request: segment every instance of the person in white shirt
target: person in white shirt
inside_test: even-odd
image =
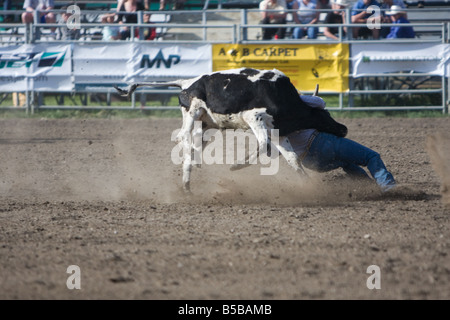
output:
[[[319,19],[320,12],[316,10],[317,6],[316,2],[312,0],[296,0],[293,5],[293,9],[297,9],[293,16],[294,20],[298,26],[293,29],[293,39],[300,39],[307,35],[309,39],[316,39],[318,32],[318,27],[314,26],[318,21]]]
[[[33,23],[34,19],[34,11],[39,10],[40,12],[40,23],[56,23],[56,17],[54,13],[49,11],[54,9],[54,0],[25,0],[24,2],[23,9],[27,11],[21,14],[22,23]]]
[[[263,0],[259,5],[259,9],[262,10],[261,13],[262,21],[261,19],[260,24],[286,24],[287,8],[285,0]],[[285,27],[281,27],[277,28],[262,28],[262,40],[269,40],[273,38],[278,39],[282,39],[285,37],[286,29]],[[274,11],[268,11],[272,9]]]

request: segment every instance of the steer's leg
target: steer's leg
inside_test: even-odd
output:
[[[188,119],[189,113],[185,107],[181,107],[182,117],[182,126],[176,137],[175,141],[179,144],[182,140],[186,132],[186,124],[188,123]]]
[[[207,105],[201,100],[197,99],[193,99],[191,105],[189,109],[183,116],[183,123],[182,130],[180,131],[183,147],[183,188],[186,192],[190,192],[190,176],[192,168],[192,158],[193,144],[194,142],[192,136],[194,128],[194,122],[200,120],[205,111],[204,107]]]
[[[290,142],[288,138],[286,137],[279,137],[279,141],[273,140],[272,141],[276,147],[287,161],[290,166],[297,172],[301,173],[302,175],[307,176],[307,175],[301,164],[297,155],[294,151]]]
[[[268,152],[270,147],[270,141],[268,131],[268,122],[270,122],[269,117],[265,111],[265,109],[254,109],[243,112],[242,118],[249,126],[255,135],[258,142],[258,152],[250,153],[249,159],[249,163],[255,163],[255,162],[260,152]],[[235,169],[239,167],[233,168]]]
[[[201,167],[202,159],[202,153],[206,142],[203,141],[203,133],[202,122],[198,121],[194,123],[194,127],[192,133],[192,140],[193,154],[194,164],[199,168]]]

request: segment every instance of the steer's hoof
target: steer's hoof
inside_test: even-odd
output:
[[[229,170],[232,171],[236,171],[247,167],[251,165],[247,163],[245,164],[234,164],[230,166]]]
[[[183,193],[188,196],[192,195],[192,193],[189,185],[186,186],[185,184],[183,187]]]
[[[238,164],[234,164],[230,166],[229,170],[232,171],[236,171],[242,168],[240,167],[243,166]]]

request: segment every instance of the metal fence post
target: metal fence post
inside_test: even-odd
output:
[[[140,25],[144,23],[143,20],[143,11],[138,10],[140,11],[137,12],[138,24]],[[144,32],[143,28],[138,28],[138,32],[139,40],[140,41],[146,40],[144,38]]]
[[[351,43],[349,43],[349,52],[350,50],[349,59],[349,71],[348,84],[349,88],[348,101],[348,107],[351,108],[354,106],[354,97],[352,93],[354,89],[354,80],[352,74],[352,70],[351,49]],[[348,8],[345,9],[346,13],[346,19],[345,23],[350,25],[351,21],[351,10]],[[352,41],[353,37],[353,29],[349,27],[347,27],[347,39]]]
[[[35,10],[33,13],[34,24],[39,24],[40,22],[40,14],[39,10]],[[35,27],[35,32],[33,37],[32,38],[33,43],[36,40],[40,39],[40,29],[39,27]]]
[[[203,29],[202,27],[203,35],[203,40],[206,41],[207,39],[207,28],[205,26],[207,23],[206,10],[203,10],[202,13],[202,23]]]
[[[246,26],[248,22],[248,18],[247,16],[248,12],[247,9],[241,9],[241,25],[243,25],[244,26],[242,30],[242,40],[244,41],[248,40],[247,34],[247,30]]]
[[[25,93],[26,97],[26,114],[30,114],[30,93],[28,89],[28,87]]]
[[[441,80],[442,78],[442,102],[443,110],[442,110],[444,114],[447,112],[447,105],[446,88],[446,79],[445,74],[443,74]]]

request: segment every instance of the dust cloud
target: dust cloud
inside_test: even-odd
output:
[[[427,136],[427,142],[426,147],[431,160],[432,166],[439,178],[441,182],[441,187],[442,201],[444,205],[450,207],[450,143],[450,133],[440,132],[435,134]]]

